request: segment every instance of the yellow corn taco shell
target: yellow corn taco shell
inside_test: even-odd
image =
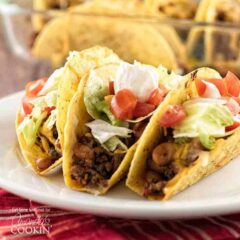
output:
[[[64,70],[59,88],[59,101],[57,102],[57,106],[58,110],[57,115],[58,119],[57,126],[59,134],[61,146],[63,147],[64,143],[64,129],[66,124],[68,107],[72,98],[76,92],[78,87],[79,83],[84,75],[88,73],[90,70],[103,65],[113,63],[118,63],[120,60],[116,54],[111,50],[104,47],[96,46],[89,49],[84,50],[80,52],[75,51],[71,53],[65,65]]]
[[[55,139],[53,137],[52,132],[48,132],[49,137],[43,136],[39,137],[39,142],[32,145],[28,145],[24,137],[23,133],[18,131],[19,126],[21,121],[21,117],[20,110],[17,112],[15,124],[18,141],[21,152],[23,157],[36,174],[43,175],[45,175],[49,173],[62,163],[62,157],[60,157],[56,160],[51,165],[46,168],[45,167],[41,169],[37,163],[37,160],[42,159],[47,159],[50,157],[49,153],[50,147],[49,143],[51,143],[56,151],[60,154],[58,155],[61,156],[61,150],[58,146],[57,148],[57,143]],[[43,167],[42,163],[41,166]]]
[[[64,179],[67,186],[75,190],[82,191],[94,194],[104,194],[110,188],[119,181],[125,176],[128,170],[137,145],[136,146],[136,142],[126,153],[118,168],[117,169],[104,185],[100,184],[97,186],[92,187],[88,186],[83,186],[71,177],[71,169],[73,165],[73,157],[74,153],[73,150],[78,138],[89,132],[89,131],[85,124],[92,120],[91,116],[87,112],[84,102],[84,88],[88,80],[89,74],[86,74],[82,79],[79,85],[76,93],[73,97],[70,103],[68,112],[68,116],[66,124],[65,133],[65,138],[63,156],[64,156],[63,167]],[[108,65],[106,64],[105,66],[98,68],[102,73],[112,77],[111,68],[117,65],[112,64]]]
[[[118,62],[119,60],[118,56],[116,55],[110,50],[106,48],[98,47],[94,47],[94,48],[86,50],[82,52],[72,52],[66,64],[61,71],[61,73],[58,77],[57,103],[56,126],[58,136],[58,140],[54,139],[53,132],[47,129],[46,124],[47,119],[44,120],[40,128],[38,136],[39,136],[38,140],[32,145],[28,145],[24,138],[22,131],[18,131],[18,129],[21,117],[20,110],[17,114],[16,121],[16,128],[18,139],[19,144],[23,155],[25,159],[33,168],[33,169],[37,174],[44,175],[57,166],[61,164],[63,158],[60,158],[44,170],[38,167],[37,160],[41,159],[45,159],[49,158],[50,147],[53,145],[59,154],[61,154],[64,143],[64,129],[66,121],[67,115],[67,111],[69,103],[72,97],[76,91],[82,76],[93,68],[100,66],[103,64],[113,62]]]
[[[22,154],[27,163],[31,166],[35,173],[40,175],[44,175],[48,173],[56,167],[61,164],[62,160],[62,153],[61,146],[59,143],[59,136],[57,127],[57,123],[59,118],[56,114],[56,105],[60,100],[58,92],[61,79],[63,71],[63,69],[58,69],[49,77],[48,82],[44,86],[40,93],[41,95],[36,97],[31,100],[36,101],[32,111],[32,113],[36,110],[37,114],[27,116],[22,119],[23,106],[20,107],[16,115],[16,119],[15,124],[18,141]],[[50,110],[46,115],[42,115],[45,109],[54,106],[54,109]],[[34,134],[34,140],[33,142],[30,140],[32,136],[29,132],[36,132],[36,137]],[[40,122],[40,127],[37,123],[38,119]],[[25,119],[29,122],[24,122]]]
[[[126,184],[129,188],[138,194],[143,196],[144,194],[145,177],[147,160],[153,150],[161,140],[163,131],[158,122],[158,121],[165,112],[170,104],[181,104],[191,96],[190,86],[195,77],[204,77],[209,78],[218,76],[217,72],[208,68],[201,68],[194,72],[195,73],[188,74],[182,82],[178,90],[172,91],[158,108],[144,132],[133,159],[127,179]],[[210,151],[207,158],[200,155],[199,158],[187,167],[183,167],[175,177],[168,181],[166,185],[163,189],[163,193],[161,196],[155,195],[148,196],[148,199],[166,200],[202,179],[204,177],[216,171],[225,165],[235,157],[240,154],[240,148],[235,144],[240,141],[240,130],[238,130],[232,135],[225,139],[219,138],[214,149]]]

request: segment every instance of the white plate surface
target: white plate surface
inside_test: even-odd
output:
[[[36,176],[26,164],[18,159],[17,154],[17,142],[14,124],[16,112],[22,93],[18,93],[0,100],[0,186],[18,195],[43,203],[57,207],[87,213],[108,216],[148,219],[168,219],[198,217],[205,216],[230,213],[240,211],[240,158],[235,159],[227,166],[186,190],[167,202],[148,201],[136,195],[126,188],[123,183],[118,185],[114,188],[105,196],[94,196],[89,194],[73,191],[64,186],[64,184],[61,172],[49,177],[42,177]]]

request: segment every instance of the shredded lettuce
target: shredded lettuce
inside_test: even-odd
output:
[[[57,109],[53,110],[52,109],[51,113],[46,122],[46,126],[50,131],[52,129],[56,122],[57,110]]]
[[[96,75],[94,71],[91,71],[90,75],[85,88],[84,97],[84,102],[87,110],[90,115],[95,119],[101,119],[101,116],[102,112],[98,112],[100,111],[96,108],[96,104],[101,101],[103,101],[105,96],[108,95],[108,87],[106,82],[104,82],[104,80]]]
[[[100,112],[105,113],[105,115],[102,115],[102,119],[108,121],[108,120],[110,121],[112,125],[117,126],[121,125],[123,123],[115,117],[111,111],[108,104],[107,104],[105,100],[98,102],[95,104],[96,109]]]
[[[121,127],[113,126],[105,121],[101,120],[95,120],[91,122],[86,124],[91,130],[94,137],[102,144],[104,143],[114,136],[117,136],[125,138],[130,137],[131,132],[133,132],[129,129],[124,127]]]
[[[108,85],[108,81],[107,81],[102,78],[98,77],[96,73],[93,70],[90,74],[88,81],[85,88],[84,97],[84,102],[88,113],[95,119],[101,119],[107,121],[108,121],[113,125],[120,125],[121,122],[118,120],[116,118],[112,113],[109,106],[104,99],[105,96],[109,95]]]
[[[207,134],[202,132],[203,133],[199,134],[199,139],[201,143],[205,148],[210,150],[214,148],[216,141],[217,140],[213,137]]]
[[[213,149],[215,142],[215,138],[224,136],[226,134],[225,127],[233,124],[234,120],[233,115],[227,107],[223,105],[223,101],[219,99],[219,104],[216,100],[214,101],[207,101],[206,99],[202,100],[201,98],[197,100],[191,100],[184,103],[183,106],[188,116],[179,124],[174,127],[174,138],[180,138],[185,137],[190,138],[199,137],[200,141],[205,148],[209,149]]]
[[[159,75],[159,83],[163,85],[169,90],[170,90],[176,87],[180,82],[183,78],[183,77],[173,72],[172,72],[169,74],[167,69],[161,65],[157,68]]]
[[[46,118],[47,114],[46,112],[42,112],[40,108],[34,108],[31,117],[26,117],[20,125],[17,131],[22,133],[27,145],[31,147],[34,143],[37,137],[37,134],[42,123],[45,118]]]
[[[57,90],[51,92],[50,91],[47,95],[38,97],[33,99],[31,102],[34,106],[35,107],[37,107],[43,109],[45,107],[50,107],[55,106],[56,108],[57,102]]]
[[[51,75],[48,79],[44,86],[38,94],[41,95],[45,95],[50,92],[58,89],[58,86],[60,81],[60,77],[62,76],[64,70],[63,66],[62,68],[56,69]]]
[[[56,108],[57,95],[57,91],[53,91],[44,96],[38,97],[32,100],[32,103],[34,106],[32,113],[26,117],[25,117],[23,121],[19,126],[17,131],[23,134],[25,140],[27,145],[32,146],[36,140],[38,132],[43,122],[46,118],[48,114],[47,113],[46,111],[43,111],[45,107],[50,107],[55,106]],[[53,126],[55,124],[56,120],[56,115],[55,117],[53,112],[53,115],[51,114],[48,120],[49,121],[48,123],[49,127]]]
[[[130,137],[130,135],[132,131],[127,128],[123,127],[121,127],[113,126],[105,121],[101,120],[95,120],[91,122],[86,124],[91,130],[92,133],[94,137],[104,148],[110,152],[114,152],[116,149],[125,151],[128,149],[126,145],[118,138],[120,137],[125,138]]]
[[[191,140],[191,138],[185,137],[178,137],[180,138],[175,138],[174,142],[177,144],[182,144],[189,143]]]
[[[114,136],[115,137],[112,137],[103,144],[102,145],[106,150],[110,152],[114,152],[116,149],[126,151],[128,150],[128,148],[118,137]]]

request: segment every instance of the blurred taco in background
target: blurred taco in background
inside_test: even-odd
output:
[[[78,191],[83,191],[95,194],[104,194],[115,184],[126,175],[138,143],[141,142],[141,136],[147,125],[151,123],[151,117],[158,106],[169,93],[171,89],[177,87],[182,78],[174,73],[168,74],[168,70],[162,67],[157,68],[149,65],[145,65],[138,62],[131,64],[121,60],[121,62],[103,65],[92,70],[82,78],[77,91],[70,102],[67,121],[65,130],[63,172],[66,185]]]
[[[228,69],[235,72],[240,70],[235,68],[240,66],[240,39],[239,35],[240,13],[240,0],[216,0],[212,1],[206,16],[206,21],[212,23],[218,22],[221,23],[227,23],[238,28],[224,28],[217,28],[207,29],[205,34],[205,39],[206,45],[205,49],[206,59],[207,63],[214,62],[219,71],[224,72]]]
[[[149,124],[142,135],[142,141],[140,141],[132,162],[126,183],[129,188],[135,192],[149,199],[167,200],[168,199],[212,173],[218,170],[240,154],[240,148],[236,145],[240,140],[240,118],[239,113],[240,109],[239,104],[240,81],[234,74],[230,72],[223,78],[215,70],[208,68],[201,68],[185,76],[181,86],[177,91],[173,91],[169,94],[158,108],[151,119],[152,124]]]
[[[49,12],[53,10],[65,10],[70,7],[80,4],[84,2],[84,0],[33,0],[32,5],[33,10],[39,12],[39,14],[34,14],[32,18],[32,23],[34,34],[37,35],[43,28],[49,19]],[[56,12],[51,16],[57,16],[57,12]]]
[[[78,12],[85,13],[106,14],[110,15],[109,14],[117,16],[151,16],[151,11],[145,6],[144,1],[138,0],[129,0],[125,1],[119,0],[104,0],[106,1],[98,0],[90,0],[92,1],[87,1],[83,4],[71,7],[69,10],[77,10]]]
[[[151,9],[152,14],[154,15],[171,18],[178,19],[194,19],[197,9],[198,5],[197,1],[187,0],[145,0],[145,3],[148,9]]]
[[[54,66],[60,66],[64,61],[70,50],[80,50],[91,47],[97,44],[111,48],[124,60],[130,62],[137,60],[144,63],[157,66],[162,64],[169,69],[178,69],[178,59],[184,58],[184,48],[182,43],[178,36],[172,27],[168,26],[164,26],[161,28],[154,27],[147,23],[140,23],[132,21],[132,19],[125,16],[133,16],[137,15],[144,16],[149,14],[140,1],[131,1],[124,5],[122,1],[115,1],[108,4],[104,1],[91,1],[69,9],[68,13],[64,13],[61,17],[54,18],[47,24],[35,40],[32,50],[34,56],[40,58],[50,60]],[[101,14],[109,15],[111,16],[101,16]]]
[[[240,55],[239,46],[239,28],[236,27],[240,25],[240,2],[237,0],[212,0],[214,1],[202,0],[196,14],[195,21],[201,22],[205,22],[209,24],[215,24],[217,23],[221,25],[213,25],[208,27],[204,26],[197,26],[192,29],[189,35],[187,46],[187,52],[188,56],[193,60],[193,64],[213,66],[217,68],[221,73],[228,69],[235,72],[239,71],[238,67],[239,65],[239,53]],[[223,26],[220,24],[224,24]]]

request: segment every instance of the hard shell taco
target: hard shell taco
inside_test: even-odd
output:
[[[66,121],[68,105],[77,88],[82,76],[93,68],[107,63],[119,61],[119,58],[109,49],[96,46],[81,52],[72,52],[65,66],[57,70],[48,78],[44,78],[27,84],[25,94],[20,109],[17,114],[16,124],[16,128],[19,144],[24,157],[32,166],[35,172],[39,174],[45,174],[55,167],[61,164],[62,160],[62,150],[64,143],[64,129]],[[71,68],[73,64],[75,68]]]
[[[43,29],[48,20],[49,16],[48,17],[46,13],[48,10],[48,14],[51,11],[61,10],[65,10],[70,7],[80,4],[81,4],[85,1],[83,0],[32,0],[33,10],[37,12],[37,11],[41,13],[37,14],[34,14],[32,18],[32,22],[34,33],[37,34]],[[53,14],[57,16],[57,13]]]
[[[181,80],[180,76],[173,74],[168,74],[166,69],[162,67],[157,68],[152,66],[142,64],[138,62],[132,64],[122,61],[118,63],[106,64],[92,70],[82,78],[77,91],[70,103],[65,131],[64,149],[63,154],[64,158],[63,167],[64,177],[66,185],[76,190],[89,192],[95,194],[102,194],[126,175],[138,143],[141,139],[141,135],[158,105],[161,103],[172,87],[177,86]]]
[[[240,53],[239,46],[240,48],[239,39],[239,35],[240,13],[240,0],[215,0],[209,5],[209,9],[206,16],[206,22],[213,23],[217,22],[222,23],[227,23],[234,26],[239,26],[235,30],[226,28],[212,28],[206,30],[205,37],[205,41],[206,45],[205,50],[206,59],[207,63],[214,62],[215,65],[222,73],[226,68],[236,72],[237,71],[239,72]]]
[[[16,130],[19,144],[23,155],[25,159],[32,167],[37,174],[45,174],[61,163],[61,147],[59,143],[58,132],[56,127],[57,117],[57,102],[58,88],[60,77],[63,71],[62,67],[53,73],[49,78],[44,78],[28,83],[25,89],[25,94],[22,99],[21,105],[16,117]]]
[[[33,45],[32,52],[35,57],[43,59],[50,60],[53,66],[57,67],[62,65],[67,56],[69,51],[75,50],[79,51],[97,45],[105,46],[112,49],[124,60],[130,62],[137,60],[144,63],[158,66],[160,63],[169,69],[176,70],[179,66],[178,59],[183,58],[184,50],[183,44],[172,27],[168,26],[164,26],[157,28],[148,23],[139,24],[137,21],[133,21],[131,16],[138,15],[144,16],[149,15],[147,14],[142,2],[138,1],[108,1],[100,1],[90,1],[80,5],[71,8],[60,16],[53,19],[47,23],[35,40]]]
[[[192,60],[191,62],[196,65],[204,65],[213,66],[223,73],[226,68],[232,71],[238,71],[239,59],[239,28],[237,28],[240,22],[240,1],[236,0],[214,0],[210,1],[206,0],[202,0],[200,4],[195,17],[195,21],[208,23],[210,26],[195,26],[190,32],[187,43],[187,53]]]
[[[72,98],[76,92],[79,84],[84,75],[88,73],[92,69],[99,67],[106,64],[116,64],[120,62],[119,58],[111,49],[99,46],[95,46],[84,50],[80,52],[75,51],[71,52],[65,65],[63,74],[61,76],[61,82],[59,86],[59,99],[60,99],[57,103],[57,107],[59,110],[57,114],[59,121],[57,121],[57,126],[59,133],[60,142],[63,147],[64,141],[64,130],[66,123],[68,108],[70,102]]]
[[[207,68],[201,68],[187,75],[186,75],[181,85],[177,91],[172,91],[171,93],[158,108],[152,118],[143,135],[135,154],[131,165],[126,184],[131,189],[137,193],[150,199],[166,200],[210,174],[216,171],[240,154],[240,148],[236,145],[240,140],[239,100],[240,86],[239,80],[235,75],[230,72],[223,78],[214,70]]]

